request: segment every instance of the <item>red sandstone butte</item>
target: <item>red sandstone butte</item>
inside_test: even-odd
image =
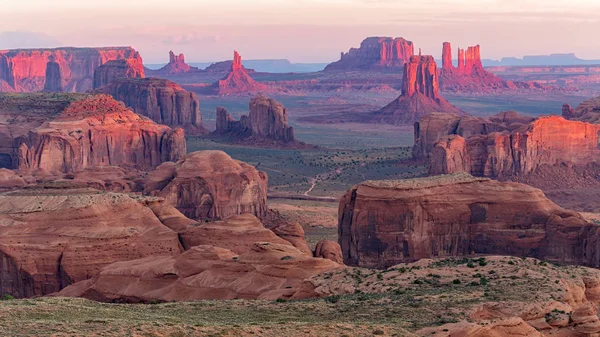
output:
[[[169,63],[164,66],[156,71],[156,73],[164,75],[165,74],[183,74],[196,71],[199,71],[199,69],[195,67],[188,65],[185,61],[185,57],[183,53],[176,55],[173,51],[169,51]]]
[[[373,70],[383,70],[391,68],[402,68],[414,54],[414,43],[403,38],[379,37],[370,37],[362,41],[359,48],[352,48],[346,53],[341,53],[341,57],[339,61],[334,62],[325,67],[325,71]]]
[[[0,51],[0,91],[33,92],[42,91],[45,87],[47,69],[49,61],[58,63],[61,76],[61,90],[67,92],[85,92],[92,89],[93,85],[94,72],[96,68],[111,60],[124,59],[137,59],[141,65],[142,61],[140,54],[131,47],[107,48],[67,48],[45,49],[24,49]],[[57,72],[53,63],[50,70],[50,79],[55,78]],[[52,90],[60,87],[55,83],[51,83]]]
[[[140,60],[134,59],[124,59],[122,60],[111,60],[97,68],[94,73],[94,79],[93,88],[97,89],[109,84],[115,79],[124,78],[144,78],[145,74],[144,67]]]
[[[412,56],[404,68],[402,87],[402,94],[395,100],[371,116],[371,121],[399,125],[410,125],[416,122],[423,116],[432,112],[445,112],[449,113],[464,114],[461,110],[452,105],[439,94],[439,87],[437,66],[432,56]]]
[[[236,51],[234,51],[234,57],[231,66],[231,70],[227,76],[212,85],[212,91],[218,95],[232,95],[246,93],[264,92],[270,88],[267,85],[259,83],[252,79],[242,64],[242,60],[240,54]]]

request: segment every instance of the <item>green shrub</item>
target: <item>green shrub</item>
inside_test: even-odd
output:
[[[4,295],[0,296],[0,301],[3,301],[14,300],[14,297],[12,295],[8,294],[2,294]]]

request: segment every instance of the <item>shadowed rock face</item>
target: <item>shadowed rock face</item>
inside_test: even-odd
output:
[[[402,38],[380,37],[370,37],[362,41],[360,48],[352,48],[346,53],[342,53],[340,60],[330,64],[325,69],[325,71],[369,70],[382,70],[392,68],[401,68],[408,62],[410,57],[414,55],[414,47],[413,43]]]
[[[66,92],[85,92],[92,89],[95,69],[110,60],[125,59],[134,59],[143,64],[138,52],[129,47],[117,47],[115,48],[67,48],[45,49],[27,49],[0,51],[0,91],[33,92],[42,91],[46,85],[46,71],[49,62],[57,62],[61,73],[61,89]],[[52,88],[55,89],[59,86],[52,82]],[[52,65],[52,72],[54,73],[56,66]],[[53,82],[56,77],[51,77]]]
[[[167,203],[174,206],[186,216],[195,219],[224,219],[230,216],[247,213],[260,217],[266,215],[267,209],[266,203],[267,193],[267,178],[266,173],[256,170],[253,166],[233,159],[223,151],[200,151],[188,154],[179,161],[165,163],[149,174],[145,182],[144,193],[165,198]]]
[[[533,257],[566,263],[583,264],[594,267],[600,265],[597,226],[587,222],[577,213],[563,209],[546,198],[541,190],[518,183],[506,183],[480,178],[474,178],[467,174],[460,174],[400,181],[367,181],[356,186],[347,192],[340,202],[339,217],[339,239],[345,263],[365,267],[384,268],[403,262],[415,261],[422,258],[469,255],[474,254],[498,254]]]
[[[249,108],[250,112],[249,115],[243,115],[238,122],[230,116],[224,108],[217,108],[216,134],[221,135],[229,135],[233,138],[240,139],[253,139],[258,141],[265,140],[270,140],[283,143],[296,143],[293,127],[288,126],[288,118],[287,109],[280,103],[273,99],[268,98],[264,96],[258,96],[250,100]]]
[[[44,91],[49,92],[63,92],[62,84],[63,86],[62,79],[62,74],[59,63],[55,62],[53,57],[51,57],[46,66],[46,77],[44,85]]]
[[[197,135],[209,132],[202,125],[202,118],[200,110],[200,104],[196,94],[187,91],[183,89],[177,84],[165,79],[154,78],[136,79],[120,78],[114,80],[108,85],[96,90],[96,92],[110,95],[117,100],[124,102],[126,106],[141,115],[148,117],[157,123],[184,128],[187,135]]]
[[[89,189],[68,190],[28,189],[0,194],[0,292],[18,297],[40,296],[56,292],[73,283],[90,278],[106,265],[123,260],[129,260],[151,256],[169,256],[183,252],[176,233],[163,225],[150,209],[125,194],[105,193]]]
[[[600,124],[600,97],[596,97],[582,102],[575,110],[568,104],[563,105],[562,115],[565,119],[585,122],[597,124]]]
[[[242,64],[242,60],[240,54],[236,51],[234,51],[234,56],[233,61],[231,64],[231,70],[227,76],[212,85],[212,91],[219,95],[232,95],[244,93],[261,92],[267,91],[269,89],[267,85],[257,82],[251,78],[246,68]],[[211,69],[207,69],[207,71],[211,71]]]
[[[10,145],[0,151],[9,159],[11,168],[26,170],[40,170],[50,173],[77,172],[92,166],[110,166],[129,165],[144,169],[154,168],[163,162],[179,159],[186,151],[183,129],[173,130],[166,126],[159,125],[128,110],[124,105],[105,95],[64,95],[59,98],[45,94],[27,94],[18,97],[7,98],[0,112],[8,116],[14,116],[17,126],[9,122],[0,126],[0,137],[4,137]],[[29,109],[21,109],[31,102]]]
[[[443,112],[459,114],[463,114],[461,110],[455,107],[439,95],[439,87],[437,70],[437,66],[432,56],[412,56],[407,64],[405,64],[403,77],[402,94],[395,100],[379,111],[374,113],[372,117],[372,121],[400,125],[407,125],[415,123],[423,116],[432,112]]]
[[[131,59],[127,60],[111,60],[97,68],[94,73],[94,81],[93,88],[97,89],[109,84],[115,79],[126,78],[144,78],[145,76],[144,68],[139,59]]]
[[[513,113],[502,113],[488,119],[483,118],[433,115],[426,117],[415,125],[415,146],[412,153],[417,158],[430,159],[430,174],[441,174],[459,172],[468,172],[474,175],[496,178],[504,178],[528,174],[543,165],[559,165],[564,163],[583,165],[600,161],[600,151],[598,145],[600,125],[566,120],[557,116],[541,117],[535,120]]]

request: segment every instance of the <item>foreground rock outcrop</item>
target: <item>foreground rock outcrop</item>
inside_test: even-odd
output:
[[[252,166],[243,162],[235,160],[222,151],[201,151],[188,154],[176,162],[168,162],[161,165],[154,171],[149,174],[144,185],[144,193],[165,198],[167,204],[173,205],[187,217],[195,219],[224,219],[230,216],[247,213],[260,217],[266,215],[267,177],[265,173],[257,170]]]
[[[47,67],[49,72],[47,90],[58,91],[59,88],[66,92],[85,92],[93,88],[94,72],[98,67],[111,60],[132,59],[142,64],[141,55],[131,47],[117,47],[115,48],[66,48],[44,49],[24,49],[0,51],[0,91],[31,92],[41,91],[46,87],[47,73]],[[60,72],[61,86],[57,85],[57,76]]]
[[[0,281],[0,293],[21,297],[40,296],[56,292],[73,283],[90,278],[103,267],[117,261],[134,259],[152,256],[169,256],[181,253],[182,249],[176,233],[163,225],[148,207],[124,194],[108,193],[87,189],[77,190],[28,189],[0,194]]]
[[[92,166],[112,166],[127,165],[145,169],[153,168],[166,161],[177,160],[186,153],[186,147],[183,130],[159,125],[128,110],[124,105],[105,95],[80,95],[66,94],[58,97],[54,94],[26,94],[1,98],[0,114],[12,117],[0,125],[0,136],[3,140],[0,155],[4,167],[30,171],[41,170],[50,173],[76,172]]]
[[[233,60],[231,64],[230,72],[222,79],[212,85],[211,90],[218,95],[232,95],[246,93],[252,93],[268,91],[269,87],[266,85],[255,81],[249,74],[246,68],[242,64],[242,60],[240,54],[235,50]],[[210,72],[210,69],[206,70]]]
[[[325,71],[340,71],[363,70],[383,70],[393,68],[402,68],[414,54],[414,43],[403,38],[379,37],[370,37],[362,41],[359,48],[352,48],[346,53],[341,52],[341,59],[326,66]]]
[[[97,89],[109,84],[115,79],[126,78],[145,78],[145,73],[143,65],[138,59],[125,59],[121,60],[113,60],[109,61],[94,70],[94,78],[93,89]]]
[[[533,257],[556,262],[587,265],[594,267],[600,266],[600,257],[597,225],[588,222],[578,213],[561,208],[546,198],[541,190],[518,183],[505,183],[482,178],[477,178],[464,173],[400,181],[366,181],[349,190],[340,202],[339,215],[339,239],[345,264],[373,268],[384,268],[403,262],[415,261],[424,258],[458,256],[474,254],[498,254]]]
[[[398,125],[406,125],[415,123],[423,116],[432,112],[441,112],[463,114],[461,110],[452,105],[439,94],[438,72],[436,63],[432,56],[411,56],[409,62],[405,64],[402,85],[402,94],[395,100],[380,110],[372,114],[369,118],[371,122],[379,122]]]
[[[126,106],[141,115],[148,117],[157,123],[177,127],[183,127],[187,135],[197,135],[204,134],[208,132],[202,125],[202,117],[200,109],[200,104],[196,94],[186,91],[177,84],[169,80],[156,78],[146,78],[142,79],[130,78],[120,78],[114,80],[108,85],[96,90],[97,93],[102,93],[110,95],[117,100],[124,102]]]
[[[251,99],[249,105],[250,115],[242,115],[239,122],[232,118],[224,108],[217,108],[217,118],[215,135],[223,136],[227,136],[234,141],[243,141],[250,144],[275,144],[293,146],[303,144],[295,140],[293,127],[288,126],[288,116],[287,109],[280,103],[273,99],[268,98],[264,96],[258,96]]]

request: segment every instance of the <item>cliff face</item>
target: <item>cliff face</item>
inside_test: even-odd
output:
[[[503,119],[498,115],[490,119],[469,117],[452,122],[458,125],[454,130],[429,131],[423,129],[423,122],[415,126],[415,147],[412,151],[416,158],[429,158],[431,174],[451,173],[464,171],[479,176],[502,178],[525,175],[544,165],[558,165],[567,163],[575,165],[584,165],[600,161],[600,151],[598,145],[600,125],[567,120],[557,116],[542,117],[535,120],[525,117],[518,118],[513,115]],[[437,132],[440,138],[427,136]],[[430,122],[433,129],[435,124]]]
[[[49,62],[47,63],[46,68],[45,82],[44,87],[44,91],[49,92],[63,92],[62,83],[62,73],[60,67],[60,65],[51,58]]]
[[[596,97],[590,99],[583,102],[578,106],[574,109],[568,104],[563,105],[562,115],[565,119],[586,122],[590,123],[599,124],[600,122],[600,97]]]
[[[51,61],[56,62],[59,66],[62,77],[62,86],[64,92],[84,92],[93,88],[94,69],[111,60],[124,59],[136,59],[142,64],[140,54],[131,47],[118,47],[116,48],[68,48],[46,49],[29,49],[0,51],[0,83],[4,83],[0,87],[5,91],[30,92],[42,91],[45,86],[47,64]]]
[[[494,254],[524,256],[565,263],[583,264],[594,267],[600,266],[596,225],[585,221],[578,213],[563,209],[546,198],[541,190],[518,183],[508,183],[474,178],[467,174],[459,174],[401,181],[370,181],[362,183],[348,191],[341,201],[339,211],[339,239],[345,264],[373,268],[385,268],[399,263],[419,260],[423,258],[461,256],[472,254]]]
[[[233,159],[222,151],[200,151],[188,154],[176,162],[165,163],[149,174],[145,182],[145,193],[165,198],[167,204],[173,205],[186,216],[195,219],[224,219],[234,215],[249,213],[259,217],[266,215],[267,209],[266,203],[267,195],[267,176],[250,165]]]
[[[240,54],[235,50],[233,60],[231,64],[231,69],[227,76],[212,85],[212,92],[219,95],[232,95],[245,93],[262,92],[266,91],[269,89],[267,85],[257,82],[251,78],[247,70],[243,66]]]
[[[370,37],[362,41],[360,48],[352,48],[346,53],[342,53],[339,61],[329,64],[324,71],[334,71],[338,70],[342,71],[355,70],[371,70],[395,68],[401,68],[408,62],[410,57],[414,55],[414,47],[413,43],[402,38],[380,37]]]
[[[144,78],[145,74],[143,64],[137,59],[124,60],[113,60],[109,61],[97,68],[94,72],[94,79],[93,88],[97,89],[111,83],[114,79],[123,78]]]
[[[250,100],[249,108],[250,112],[249,115],[243,115],[238,122],[230,116],[224,108],[217,108],[217,127],[215,133],[219,135],[228,135],[232,138],[239,140],[244,139],[250,139],[257,142],[268,141],[285,144],[288,143],[297,143],[294,137],[294,132],[293,127],[288,127],[288,118],[287,111],[283,105],[275,100],[262,96],[258,96]]]
[[[450,113],[463,114],[462,111],[452,105],[439,95],[439,86],[437,70],[437,66],[432,56],[412,56],[409,61],[404,67],[402,90],[402,94],[395,100],[377,112],[373,114],[371,121],[400,125],[409,125],[415,123],[423,116],[432,112],[445,112]]]
[[[177,84],[168,80],[156,78],[146,78],[142,79],[132,78],[120,78],[114,80],[108,85],[96,90],[96,92],[110,95],[116,99],[125,103],[125,105],[138,114],[148,117],[157,123],[172,126],[184,127],[186,134],[193,135],[203,134],[208,132],[202,125],[202,119],[199,101],[196,95],[183,89]]]
[[[159,125],[134,113],[108,95],[76,97],[70,104],[66,96],[68,106],[43,120],[40,124],[12,140],[13,148],[11,161],[14,168],[26,170],[42,170],[46,172],[77,172],[91,166],[110,166],[129,165],[144,169],[154,168],[163,162],[177,160],[186,153],[186,147],[183,129],[173,130],[166,126]]]

